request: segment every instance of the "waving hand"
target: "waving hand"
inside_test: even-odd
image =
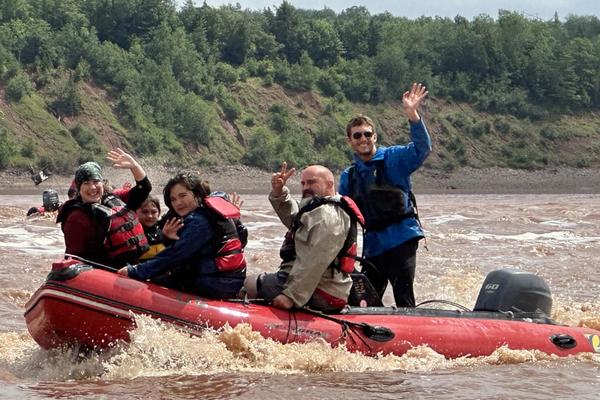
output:
[[[115,168],[130,169],[136,181],[140,181],[146,176],[145,172],[139,163],[129,154],[120,148],[117,148],[109,151],[106,158],[111,162]]]
[[[427,88],[420,83],[413,83],[410,91],[406,91],[403,95],[402,100],[404,111],[406,115],[411,121],[416,122],[420,119],[417,109],[428,94]]]

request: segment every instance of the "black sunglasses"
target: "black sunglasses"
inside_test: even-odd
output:
[[[363,131],[365,132],[355,131],[357,132],[353,132],[352,135],[353,139],[357,140],[361,138],[364,134],[365,138],[370,138],[373,136],[374,132],[370,131]]]

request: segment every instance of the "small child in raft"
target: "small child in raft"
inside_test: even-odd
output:
[[[160,202],[158,198],[154,196],[149,196],[136,211],[137,216],[144,229],[145,234],[151,248],[140,257],[140,261],[148,260],[165,249],[166,239],[173,240],[179,239],[176,234],[182,225],[181,219],[175,218],[164,221],[164,226],[161,227],[160,215],[161,213],[160,206]]]

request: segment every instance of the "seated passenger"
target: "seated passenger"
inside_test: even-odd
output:
[[[183,224],[177,233],[177,240],[170,246],[149,260],[137,265],[130,265],[119,270],[119,274],[142,280],[151,279],[158,284],[215,299],[235,298],[242,286],[246,275],[246,264],[241,243],[232,216],[227,215],[221,210],[213,208],[210,200],[216,199],[226,206],[230,206],[240,214],[237,208],[222,198],[208,196],[210,189],[206,183],[202,181],[198,175],[190,173],[179,173],[167,183],[163,191],[165,203],[169,209],[169,213],[181,218]]]
[[[350,274],[354,269],[354,257],[356,253],[356,222],[360,214],[351,200],[340,196],[335,192],[333,172],[322,166],[316,165],[308,167],[301,173],[302,199],[299,204],[291,198],[289,190],[285,185],[286,181],[295,172],[294,168],[288,171],[284,162],[281,171],[273,175],[271,182],[272,189],[268,199],[284,225],[289,228],[280,252],[283,261],[277,273],[265,273],[247,278],[245,284],[247,295],[252,298],[262,298],[273,302],[274,306],[286,309],[294,307],[300,308],[305,306],[326,312],[337,312],[346,305],[352,284]]]
[[[132,156],[120,149],[109,151],[107,158],[117,168],[130,169],[137,185],[130,190],[128,202],[124,202],[118,197],[106,191],[101,168],[96,162],[88,162],[80,166],[74,175],[78,193],[76,197],[64,203],[58,212],[57,223],[61,223],[61,228],[64,234],[67,255],[75,255],[94,262],[120,267],[128,263],[135,262],[148,248],[148,243],[134,210],[146,199],[151,189],[151,185],[143,169]]]
[[[144,231],[150,247],[139,259],[141,262],[147,260],[164,250],[169,240],[176,240],[177,236],[177,232],[182,226],[182,221],[178,218],[166,219],[160,219],[161,210],[160,209],[160,202],[158,198],[154,196],[149,196],[140,206],[136,211],[137,216],[144,229]]]
[[[153,196],[149,196],[140,206],[136,211],[136,214],[143,227],[146,238],[150,247],[145,253],[140,256],[139,260],[143,261],[151,258],[165,249],[163,234],[161,229],[158,224],[160,216],[160,204],[159,199]]]

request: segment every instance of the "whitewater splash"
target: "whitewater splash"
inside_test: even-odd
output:
[[[317,344],[282,345],[233,329],[231,334],[206,332],[207,337],[194,338],[158,321],[138,322],[133,345],[116,347],[104,354],[80,354],[76,350],[47,351],[40,349],[27,333],[22,316],[24,303],[43,280],[55,255],[40,256],[14,248],[0,247],[0,279],[0,385],[4,398],[74,398],[125,397],[150,399],[169,398],[199,398],[214,399],[242,397],[249,399],[282,398],[344,398],[428,396],[442,399],[487,397],[499,392],[508,398],[533,398],[549,391],[561,397],[597,398],[598,355],[585,354],[558,360],[531,352],[500,348],[490,356],[477,359],[446,360],[426,347],[413,350],[401,357],[368,357]],[[598,293],[597,261],[600,256],[599,236],[600,216],[597,210],[597,196],[499,196],[423,196],[419,197],[420,212],[428,237],[429,252],[419,247],[415,287],[417,301],[438,298],[451,300],[472,308],[484,277],[491,269],[509,266],[538,274],[546,280],[552,291],[554,302],[552,318],[563,324],[600,328],[600,300]],[[271,211],[264,195],[247,199],[249,213],[242,212],[244,222],[252,227],[247,253],[252,273],[275,269],[278,264],[278,249],[285,229]],[[0,207],[0,229],[24,226],[32,230],[31,241],[35,241],[38,229],[45,234],[52,221],[23,218],[27,208],[40,197],[12,196],[8,204],[20,207]],[[537,235],[552,232],[571,232],[575,235],[563,234],[523,240],[527,232]],[[468,240],[465,235],[490,234],[485,240]],[[388,291],[383,303],[392,304],[394,299]],[[55,253],[61,255],[64,248],[60,242]],[[14,240],[9,235],[0,241]]]
[[[59,255],[63,254],[64,239],[61,230],[54,226],[47,226],[41,225],[35,226],[35,231],[28,225],[21,224],[17,225],[7,226],[0,229],[0,248],[31,254],[44,255]]]
[[[331,348],[329,344],[321,341],[302,344],[282,344],[263,337],[244,324],[218,331],[207,329],[199,336],[192,336],[172,325],[144,316],[136,316],[137,328],[131,331],[131,344],[120,343],[104,353],[82,353],[75,349],[41,350],[27,334],[5,333],[0,334],[0,347],[1,375],[4,379],[31,380],[103,379],[112,380],[175,375],[208,375],[229,372],[243,372],[267,374],[293,374],[341,372],[394,371],[421,372],[487,365],[553,361],[559,358],[537,351],[516,351],[503,347],[486,357],[449,360],[425,346],[414,348],[401,357],[390,355],[372,357],[349,352],[343,347]],[[581,354],[571,358],[593,362],[600,367],[600,354]]]

